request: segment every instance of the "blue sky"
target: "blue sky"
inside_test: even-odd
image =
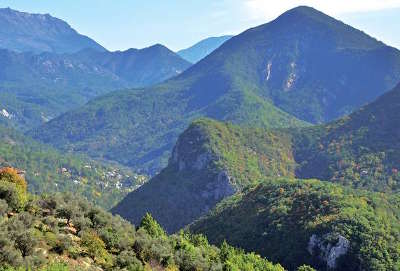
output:
[[[110,50],[123,50],[129,48],[142,48],[157,43],[161,43],[174,50],[185,48],[206,37],[228,34],[237,34],[248,28],[270,21],[286,10],[296,6],[305,4],[316,8],[360,29],[390,45],[400,48],[400,0],[279,0],[179,0],[56,0],[0,0],[0,7],[10,7],[18,10],[37,13],[48,13],[64,20],[81,33],[89,36],[97,41]]]

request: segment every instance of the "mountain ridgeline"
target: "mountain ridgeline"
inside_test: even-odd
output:
[[[40,53],[44,52],[63,53],[72,53],[89,48],[99,51],[105,51],[107,50],[90,38],[80,34],[65,22],[59,19],[53,17],[48,14],[34,14],[16,11],[9,8],[0,9],[0,25],[2,26],[0,32],[0,47],[18,52],[31,52]]]
[[[67,111],[78,107],[84,104],[89,100],[99,95],[118,89],[147,86],[158,83],[179,74],[190,66],[190,63],[184,60],[161,44],[139,50],[133,49],[122,52],[115,52],[97,51],[93,49],[86,49],[73,54],[65,54],[43,53],[39,54],[29,53],[18,53],[7,50],[0,50],[0,61],[2,65],[0,69],[0,111],[4,110],[7,114],[0,115],[3,123],[7,122],[25,130],[39,125]]]
[[[260,128],[246,128],[205,119],[194,122],[180,137],[175,147],[168,166],[163,171],[137,190],[131,193],[112,210],[135,223],[145,212],[151,212],[158,221],[169,231],[173,232],[192,222],[215,206],[219,201],[249,186],[264,182],[264,178],[285,176],[291,178],[318,178],[322,180],[358,188],[382,192],[400,192],[400,175],[398,167],[400,160],[400,147],[398,143],[400,122],[398,115],[400,108],[400,84],[395,89],[384,95],[376,101],[343,119],[324,125],[294,129],[267,130]]]
[[[192,63],[196,63],[207,56],[208,55],[218,48],[225,42],[234,36],[227,35],[226,36],[214,37],[207,38],[203,40],[188,48],[179,51],[176,53],[186,60]]]
[[[372,101],[380,95],[393,88],[400,79],[400,52],[353,28],[312,8],[299,7],[285,13],[272,22],[248,30],[228,40],[212,53],[177,77],[151,88],[113,93],[95,100],[75,111],[70,112],[33,131],[31,135],[42,141],[50,143],[62,149],[86,152],[92,156],[110,159],[150,173],[158,172],[166,163],[178,136],[197,117],[206,117],[246,125],[274,128],[304,126],[305,122],[320,123],[340,117]]]
[[[204,234],[216,245],[226,241],[250,251],[255,251],[291,270],[307,259],[306,263],[320,270],[396,270],[400,254],[397,249],[400,239],[399,207],[400,175],[398,167],[400,163],[400,147],[398,140],[400,133],[400,84],[395,89],[385,94],[376,101],[341,119],[324,125],[310,127],[282,129],[245,128],[208,119],[196,120],[179,138],[167,167],[147,183],[131,193],[111,211],[135,223],[146,213],[150,212],[168,232],[174,232],[188,225],[191,231]],[[322,180],[302,180],[305,178],[318,178]]]

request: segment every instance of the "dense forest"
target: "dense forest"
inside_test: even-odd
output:
[[[241,247],[249,251],[255,251],[271,260],[280,262],[286,268],[293,270],[300,264],[304,262],[313,266],[320,270],[327,270],[331,269],[347,271],[355,270],[397,270],[400,266],[400,195],[389,195],[354,189],[315,180],[298,180],[283,178],[271,178],[256,186],[250,187],[221,203],[208,215],[195,222],[189,227],[192,232],[205,234],[214,244],[220,244],[226,240],[230,243]]]

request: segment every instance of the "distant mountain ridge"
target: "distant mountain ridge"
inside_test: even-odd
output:
[[[9,117],[0,115],[0,119],[25,129],[29,129],[53,118],[64,112],[82,105],[90,99],[117,89],[148,86],[177,75],[190,66],[190,63],[184,60],[167,48],[159,44],[142,50],[132,49],[122,52],[102,52],[91,49],[86,49],[73,54],[61,54],[47,53],[35,54],[30,52],[24,53],[18,53],[7,50],[0,50],[0,61],[1,65],[0,72],[0,111],[4,110],[9,113]]]
[[[305,125],[300,119],[314,124],[329,121],[354,111],[394,87],[400,80],[400,51],[384,44],[360,31],[314,9],[307,7],[299,7],[286,12],[271,22],[248,30],[230,39],[208,56],[178,76],[159,85],[146,89],[117,92],[97,99],[76,111],[65,114],[32,132],[35,138],[63,149],[86,152],[95,157],[104,157],[152,173],[158,172],[166,163],[178,135],[197,117],[208,117],[237,124],[276,128]]]
[[[76,54],[76,57],[100,66],[126,81],[133,87],[143,87],[152,85],[178,75],[191,66],[191,64],[163,45],[159,44],[154,44],[156,45],[141,49],[129,49],[125,51],[105,52],[100,52],[92,50],[86,50]]]
[[[213,37],[207,38],[199,42],[188,48],[178,51],[177,54],[181,56],[183,58],[192,63],[195,63],[199,61],[211,53],[219,47],[225,42],[234,36],[230,35],[225,35],[227,36]]]
[[[34,14],[13,10],[9,8],[2,8],[0,11],[0,25],[2,26],[0,30],[0,48],[8,49],[19,52],[25,52],[29,51],[37,53],[45,52],[62,53],[73,53],[88,48],[94,49],[100,51],[105,51],[107,50],[90,38],[80,34],[69,26],[66,22],[53,17],[48,14]]]

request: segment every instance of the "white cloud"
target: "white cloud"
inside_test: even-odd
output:
[[[244,6],[247,11],[250,20],[265,19],[270,19],[279,15],[287,10],[300,5],[304,5],[311,6],[324,12],[331,15],[339,15],[344,13],[373,11],[400,7],[400,0],[243,0]]]

